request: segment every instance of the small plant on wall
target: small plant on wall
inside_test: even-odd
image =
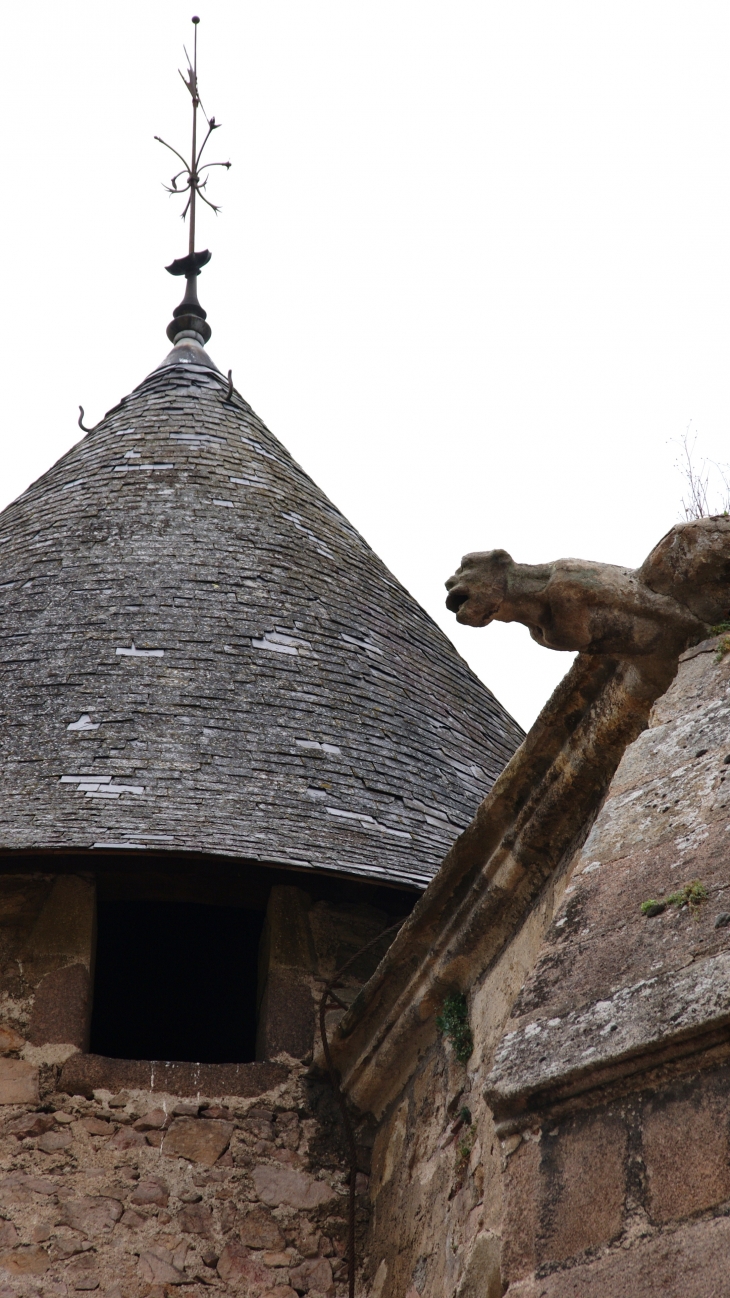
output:
[[[442,1010],[436,1020],[436,1025],[439,1031],[451,1042],[456,1058],[460,1063],[465,1064],[471,1056],[474,1046],[473,1035],[469,1025],[467,1004],[465,996],[461,993],[453,993],[445,998]]]

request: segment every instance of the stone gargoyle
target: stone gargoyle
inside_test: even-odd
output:
[[[683,650],[708,636],[712,627],[730,618],[730,516],[720,515],[677,524],[662,539],[638,569],[575,559],[563,559],[541,565],[517,564],[504,549],[466,555],[456,573],[445,583],[449,592],[446,603],[459,622],[481,628],[494,620],[523,623],[538,643],[551,649],[622,658],[675,659]]]

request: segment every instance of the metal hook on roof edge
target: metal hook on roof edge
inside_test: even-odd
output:
[[[233,390],[232,371],[233,370],[229,369],[227,377],[228,377],[228,386],[226,394],[224,398],[224,402],[231,402]]]
[[[86,427],[83,422],[84,416],[84,410],[83,406],[79,405],[80,415],[78,421],[78,426],[85,432],[89,432],[93,431],[93,429]]]

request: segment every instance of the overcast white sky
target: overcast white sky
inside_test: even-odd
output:
[[[199,243],[215,254],[199,285],[214,333],[208,350],[254,408],[448,633],[470,664],[527,727],[570,661],[536,646],[522,627],[459,628],[443,606],[443,583],[466,551],[504,546],[519,560],[535,562],[570,555],[636,565],[678,517],[682,483],[674,468],[675,445],[690,422],[706,457],[726,462],[730,419],[730,5],[700,0],[500,0],[198,0],[128,0],[123,4],[41,0],[4,10],[4,424],[0,446],[0,506],[9,502],[78,438],[78,403],[92,424],[159,362],[168,349],[164,331],[180,289],[162,267],[187,249],[176,205],[160,188],[172,171],[156,133],[187,149],[190,102],[177,74],[193,11],[201,14],[199,71],[204,104],[223,124],[213,145],[235,164],[210,182],[223,214],[202,218]]]

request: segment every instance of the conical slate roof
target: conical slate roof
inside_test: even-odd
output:
[[[196,344],[185,343],[0,516],[0,694],[2,762],[1,850],[139,849],[211,853],[424,886],[523,736],[520,728],[468,668],[450,642],[237,394]]]

